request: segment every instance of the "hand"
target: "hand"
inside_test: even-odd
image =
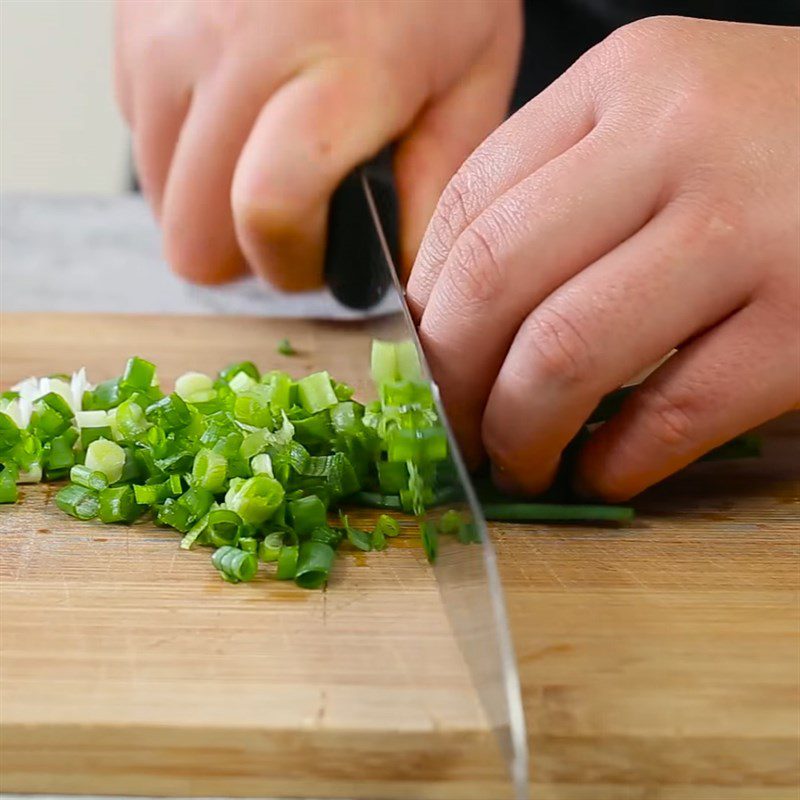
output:
[[[244,257],[256,272],[286,290],[306,289],[321,285],[328,198],[344,176],[391,141],[399,139],[396,161],[404,257],[409,266],[442,188],[469,153],[505,116],[516,72],[522,33],[520,0],[427,0],[423,3],[400,0],[161,0],[122,0],[118,4],[116,35],[117,94],[124,114],[133,130],[134,150],[143,189],[163,225],[166,255],[174,270],[193,281],[213,283],[230,279],[245,269]]]
[[[604,396],[677,347],[679,351],[645,381],[616,416],[594,433],[578,458],[576,484],[585,494],[626,499],[739,433],[800,404],[800,115],[798,107],[799,30],[674,18],[653,18],[624,27],[594,49],[482,143],[450,182],[426,233],[407,290],[433,370],[469,461],[477,462],[485,445],[501,485],[537,494],[552,481],[562,450]]]

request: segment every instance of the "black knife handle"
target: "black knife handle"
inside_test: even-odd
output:
[[[328,234],[325,262],[325,280],[335,298],[344,305],[354,310],[365,310],[376,305],[383,297],[391,280],[386,268],[384,255],[361,182],[361,169],[365,171],[392,256],[396,260],[398,250],[397,202],[394,180],[391,168],[391,153],[388,148],[367,164],[349,174],[336,190],[329,205]]]

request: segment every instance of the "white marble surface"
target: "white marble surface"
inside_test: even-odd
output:
[[[291,295],[280,294],[253,277],[221,287],[192,286],[172,274],[161,256],[159,232],[143,200],[137,196],[93,198],[4,195],[0,198],[0,311],[86,311],[109,312],[225,314],[298,317],[353,318],[361,316],[340,306],[326,291]],[[390,310],[390,298],[375,311]]]

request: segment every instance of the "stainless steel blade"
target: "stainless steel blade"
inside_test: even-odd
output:
[[[443,513],[455,508],[476,535],[477,542],[465,545],[453,536],[438,536],[439,548],[434,568],[443,602],[489,725],[494,731],[506,762],[516,798],[528,799],[528,755],[525,723],[516,661],[493,544],[489,538],[485,520],[445,413],[438,389],[428,367],[391,254],[368,174],[362,169],[361,179],[372,219],[383,250],[385,263],[402,308],[401,336],[411,340],[416,346],[424,376],[430,381],[439,416],[447,432],[452,472],[458,493],[448,505],[426,511],[423,521],[436,526]]]

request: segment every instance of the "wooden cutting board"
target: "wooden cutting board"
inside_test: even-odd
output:
[[[0,507],[0,770],[3,791],[181,795],[264,795],[495,800],[506,796],[501,767],[411,523],[388,552],[342,555],[326,592],[309,593],[265,578],[235,587],[218,580],[206,550],[180,552],[176,536],[145,523],[128,528],[76,523],[54,508],[51,486],[25,488],[22,505]],[[638,522],[626,529],[520,525],[493,526],[521,674],[533,770],[532,797],[538,800],[796,800],[800,773],[798,547],[800,540],[800,414],[767,426],[764,459],[697,465],[640,498]],[[210,371],[244,357],[299,373],[322,367],[362,388],[369,345],[355,324],[252,319],[5,314],[0,321],[0,384],[86,365],[95,381],[118,374],[129,353],[155,360],[165,383],[189,368]],[[291,360],[277,355],[274,345],[288,335],[301,354]]]

